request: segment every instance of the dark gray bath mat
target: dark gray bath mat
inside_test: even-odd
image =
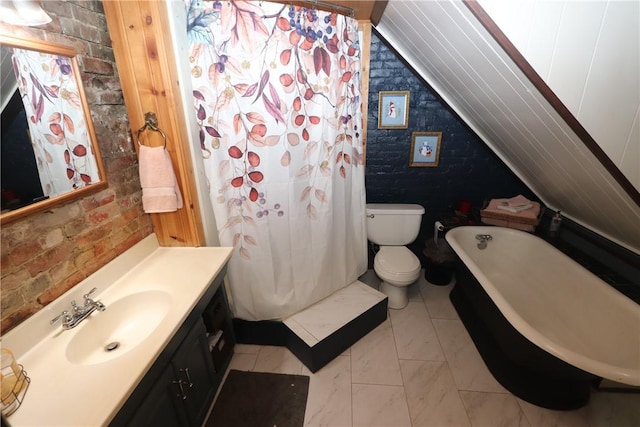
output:
[[[205,427],[303,427],[309,383],[309,376],[253,372],[230,370]]]

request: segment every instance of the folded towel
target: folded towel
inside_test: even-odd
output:
[[[172,212],[183,207],[183,201],[177,182],[169,154],[163,146],[155,147],[151,147],[140,145],[139,154],[139,174],[143,193],[142,198],[143,208],[145,212],[149,213]]]
[[[483,216],[492,216],[495,218],[502,219],[506,217],[512,220],[538,225],[538,216],[540,212],[540,203],[533,201],[529,201],[530,207],[520,210],[516,212],[512,212],[505,208],[509,208],[508,201],[514,199],[491,199],[487,207],[480,211]]]
[[[533,205],[531,205],[531,201],[525,197],[521,195],[519,195],[505,200],[504,199],[503,204],[511,208],[519,208],[525,206],[529,206],[525,208],[529,208]]]
[[[525,204],[516,206],[510,206],[506,204],[502,204],[495,207],[498,209],[504,210],[513,213],[517,213],[525,210],[530,209],[533,207],[533,203],[527,203],[529,204]]]

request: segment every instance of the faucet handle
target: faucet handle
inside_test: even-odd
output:
[[[86,294],[82,297],[86,300],[84,301],[92,299],[89,297],[98,289],[95,287],[92,289]]]
[[[93,307],[99,311],[104,311],[106,307],[105,306],[102,302],[93,300],[90,295],[94,293],[94,292],[98,289],[94,287],[94,288],[90,290],[87,294],[84,295],[84,303],[85,307]]]
[[[63,312],[50,321],[51,325],[55,324],[58,320],[63,319],[63,326],[68,324],[72,322],[73,318],[70,313],[66,310],[63,311]]]
[[[72,302],[71,300],[72,312],[75,314],[83,311],[82,307],[78,306],[75,300],[73,300]]]

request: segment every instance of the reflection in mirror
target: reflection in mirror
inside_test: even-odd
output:
[[[2,52],[2,188],[2,223],[51,208],[100,190],[106,187],[102,163],[73,48],[37,40],[16,38],[0,33],[0,41]]]

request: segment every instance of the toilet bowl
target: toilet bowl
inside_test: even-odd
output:
[[[374,258],[374,271],[381,280],[380,291],[388,296],[388,307],[394,309],[404,308],[408,304],[407,287],[416,281],[420,275],[421,267],[419,259],[405,245],[415,240],[420,230],[421,218],[425,211],[422,206],[415,204],[367,204],[367,232],[368,240],[380,246]]]
[[[388,296],[388,307],[394,309],[399,309],[403,308],[408,304],[407,287],[412,284],[419,278],[421,267],[419,259],[405,246],[382,246],[374,259],[374,270],[376,274],[381,280],[380,291]]]

